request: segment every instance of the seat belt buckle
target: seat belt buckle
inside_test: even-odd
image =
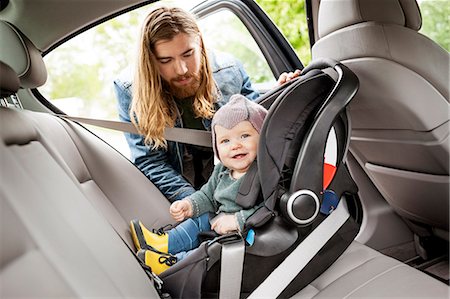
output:
[[[328,215],[333,212],[336,208],[339,202],[339,199],[335,192],[331,190],[325,190],[323,193],[323,198],[320,210],[321,214]]]
[[[252,246],[254,244],[255,238],[255,233],[253,229],[249,229],[247,233],[247,235],[245,239],[246,243],[248,246]]]

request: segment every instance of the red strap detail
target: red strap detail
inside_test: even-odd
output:
[[[333,165],[326,163],[324,163],[323,183],[323,187],[324,191],[329,185],[334,177],[334,176],[336,172],[336,167]]]

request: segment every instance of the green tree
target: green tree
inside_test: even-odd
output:
[[[296,0],[256,0],[256,1],[278,27],[290,43],[304,65],[307,65],[311,59],[311,55],[308,30],[306,18],[305,2]]]
[[[144,19],[146,12],[144,8],[120,16],[98,26],[70,40],[45,57],[47,67],[49,75],[48,82],[39,90],[58,106],[63,102],[67,104],[67,100],[72,101],[78,111],[70,111],[71,114],[79,114],[85,116],[94,116],[114,119],[118,116],[113,88],[113,81],[122,69],[134,61],[136,46],[139,35],[140,22]],[[82,105],[81,111],[77,104],[81,99]]]
[[[420,2],[420,6],[422,17],[423,23],[420,32],[427,36],[439,44],[448,51],[450,51],[450,2],[447,0],[425,0]]]
[[[266,12],[291,44],[304,65],[308,64],[311,59],[308,31],[306,20],[306,14],[304,1],[292,0],[255,0]],[[423,0],[419,1],[423,23],[420,32],[427,36],[435,41],[448,51],[450,51],[450,5],[448,0]]]
[[[252,38],[248,30],[239,18],[234,14],[228,11],[220,11],[204,20],[200,20],[199,24],[205,40],[207,47],[227,53],[231,53],[243,63],[245,69],[254,83],[267,82],[274,78],[272,72],[268,67],[261,51],[256,43]],[[244,44],[242,41],[246,41]]]

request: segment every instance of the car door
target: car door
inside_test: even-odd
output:
[[[202,3],[193,8],[192,12],[199,17],[199,24],[206,39],[213,48],[231,53],[243,62],[244,66],[257,89],[262,93],[271,88],[281,73],[303,68],[303,65],[292,47],[277,27],[258,4],[252,0],[239,1],[235,0],[211,0]]]

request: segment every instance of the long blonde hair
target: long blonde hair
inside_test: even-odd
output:
[[[193,108],[196,117],[207,118],[212,118],[214,111],[214,102],[217,95],[217,88],[214,81],[202,37],[195,19],[191,14],[179,8],[160,7],[151,12],[147,17],[142,28],[138,58],[138,62],[133,82],[133,95],[130,113],[131,120],[138,130],[145,138],[145,143],[150,145],[154,148],[167,147],[167,142],[164,137],[164,127],[174,127],[176,116],[176,105],[172,96],[165,88],[155,62],[155,42],[162,40],[170,40],[179,33],[199,36],[201,56],[200,85],[194,97]]]

